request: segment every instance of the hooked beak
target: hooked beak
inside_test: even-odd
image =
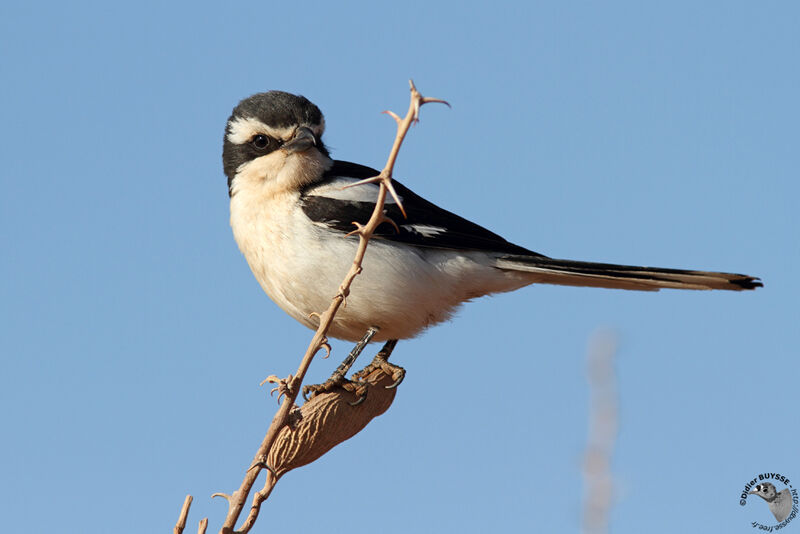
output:
[[[294,137],[288,142],[283,145],[283,149],[290,153],[305,151],[316,145],[316,139],[314,134],[308,127],[299,127],[295,133]]]

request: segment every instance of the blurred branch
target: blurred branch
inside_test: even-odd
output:
[[[590,409],[588,442],[584,462],[585,499],[583,509],[583,533],[600,534],[608,531],[609,515],[614,496],[611,463],[618,430],[618,398],[616,377],[614,367],[614,359],[617,349],[617,340],[615,334],[609,331],[602,331],[595,334],[589,343],[587,363],[590,392]]]

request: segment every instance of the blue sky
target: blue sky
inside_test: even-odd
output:
[[[800,480],[798,380],[799,268],[798,163],[800,8],[790,2],[555,3],[229,3],[33,3],[7,3],[0,9],[2,194],[0,199],[3,257],[0,266],[0,403],[0,504],[7,531],[140,533],[170,530],[186,493],[195,495],[190,524],[207,515],[215,532],[225,515],[225,504],[209,495],[236,489],[277,406],[257,384],[267,375],[293,373],[312,333],[284,314],[262,293],[232,239],[220,153],[224,122],[239,99],[272,88],[301,93],[319,105],[327,120],[326,141],[336,157],[381,167],[388,153],[395,126],[381,111],[407,107],[407,79],[413,77],[423,94],[448,99],[454,107],[427,107],[401,154],[395,176],[422,195],[540,253],[574,259],[742,272],[763,277],[765,288],[749,294],[666,291],[650,294],[558,287],[533,287],[471,303],[452,321],[398,346],[394,357],[409,373],[391,410],[318,462],[286,476],[266,504],[255,533],[291,528],[397,532],[579,531],[582,493],[581,458],[586,441],[588,404],[584,354],[593,332],[610,327],[619,337],[620,432],[613,464],[616,487],[613,530],[750,532],[750,522],[771,520],[764,503],[737,504],[740,490],[755,474],[776,471]],[[313,363],[309,380],[324,380],[350,347],[334,343],[334,358]]]

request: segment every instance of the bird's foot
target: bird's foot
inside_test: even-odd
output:
[[[361,370],[353,374],[352,378],[361,382],[372,372],[379,369],[383,371],[386,375],[390,375],[393,379],[393,383],[385,388],[390,389],[395,388],[401,384],[407,371],[403,368],[387,361],[398,340],[390,340],[384,346],[378,354],[374,357],[373,361]]]
[[[309,395],[313,397],[322,393],[329,393],[341,389],[352,393],[356,396],[356,400],[350,404],[354,406],[362,403],[365,400],[367,392],[367,386],[366,382],[348,380],[341,371],[337,369],[330,378],[321,384],[309,385],[303,386],[302,393],[305,400],[309,401]]]
[[[356,405],[360,404],[366,397],[366,384],[346,379],[346,374],[365,347],[379,330],[379,327],[370,327],[364,336],[355,346],[328,380],[321,384],[304,386],[302,390],[303,397],[307,402],[309,399],[309,394],[313,396],[322,393],[331,392],[340,388],[352,393],[356,394],[356,401],[350,404]]]
[[[302,390],[303,396],[307,401],[309,395],[317,395],[321,393],[332,392],[338,389],[343,389],[355,395],[356,400],[350,404],[354,406],[362,403],[366,399],[368,384],[365,378],[374,371],[379,370],[392,377],[393,383],[387,389],[395,388],[402,382],[405,376],[405,371],[402,367],[389,363],[388,359],[397,343],[397,339],[387,341],[381,350],[377,353],[372,362],[363,369],[352,375],[352,380],[346,379],[345,374],[355,359],[375,332],[368,332],[369,337],[365,336],[350,355],[328,380],[321,384],[304,386]]]

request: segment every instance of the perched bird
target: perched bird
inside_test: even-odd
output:
[[[772,483],[766,482],[756,486],[749,494],[754,494],[759,496],[766,501],[770,510],[778,522],[782,522],[787,518],[791,511],[793,502],[789,488],[784,488],[781,492],[777,492],[775,487]]]
[[[332,159],[322,140],[325,124],[322,112],[306,98],[277,90],[246,97],[234,109],[225,128],[222,158],[230,196],[231,225],[236,240],[258,282],[271,299],[292,317],[313,330],[319,325],[312,313],[325,311],[352,263],[359,239],[355,236],[344,237],[354,229],[353,222],[367,222],[377,200],[378,186],[373,183],[343,188],[360,180],[380,174],[374,168]],[[739,274],[642,267],[554,259],[511,243],[491,231],[434,205],[394,180],[394,186],[407,213],[406,219],[390,196],[387,200],[386,213],[397,225],[382,223],[371,241],[364,260],[362,274],[355,279],[345,305],[338,312],[329,333],[333,337],[354,341],[371,331],[375,340],[395,340],[414,337],[426,328],[448,319],[461,303],[487,294],[509,291],[537,283],[653,291],[663,288],[692,289],[750,290],[762,285],[758,278]]]

